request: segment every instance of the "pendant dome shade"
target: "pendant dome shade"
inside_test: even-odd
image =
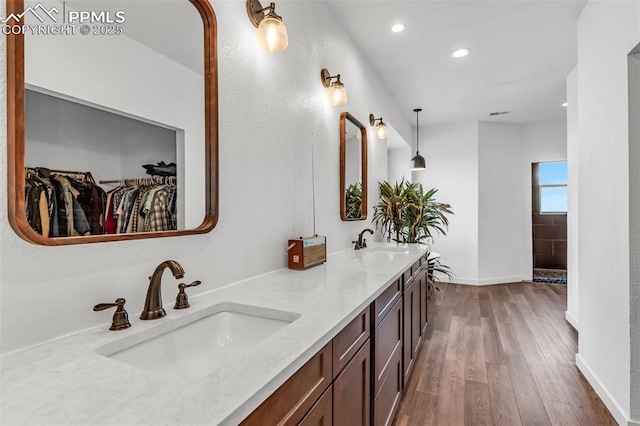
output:
[[[422,170],[426,169],[426,162],[424,158],[417,151],[416,154],[411,160],[411,170]]]

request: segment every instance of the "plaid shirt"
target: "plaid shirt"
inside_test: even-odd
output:
[[[167,206],[168,193],[164,188],[160,188],[153,195],[151,209],[147,211],[145,217],[144,230],[145,232],[158,231],[163,231],[169,229],[167,216],[168,204]]]

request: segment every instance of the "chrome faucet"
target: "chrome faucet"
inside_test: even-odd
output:
[[[150,279],[147,293],[144,308],[139,319],[146,320],[158,319],[167,315],[162,305],[161,288],[161,282],[163,273],[166,268],[169,268],[176,279],[184,278],[184,269],[179,263],[173,260],[167,260],[158,265]]]
[[[363,238],[363,233],[368,232],[373,235],[374,233],[373,229],[365,228],[359,235],[357,241],[354,241],[355,244],[354,249],[357,250],[367,247],[366,243],[366,239]]]

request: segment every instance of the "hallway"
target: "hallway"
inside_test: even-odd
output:
[[[417,365],[396,419],[396,426],[415,425],[581,425],[617,425],[612,416],[575,366],[575,355],[577,348],[577,333],[565,320],[567,286],[526,282],[480,287],[451,284],[440,284],[442,292],[435,295],[429,306],[429,323],[423,348],[417,361]]]

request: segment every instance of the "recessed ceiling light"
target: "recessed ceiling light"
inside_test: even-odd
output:
[[[391,28],[391,31],[396,33],[404,31],[406,27],[406,25],[402,23],[396,23],[398,24],[394,24]]]
[[[562,105],[563,107],[567,107],[568,103],[566,102],[565,101]]]
[[[451,53],[451,57],[456,58],[461,58],[466,56],[471,53],[471,49],[466,47],[462,48],[460,48],[455,50],[452,52]]]

